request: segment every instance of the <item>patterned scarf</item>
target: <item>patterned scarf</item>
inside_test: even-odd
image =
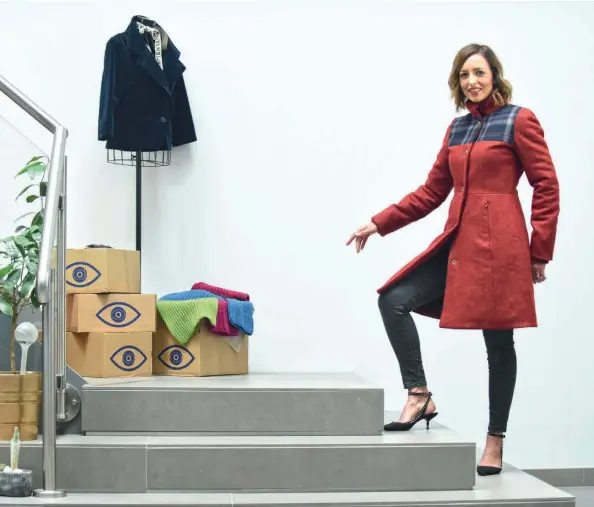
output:
[[[162,37],[160,31],[156,28],[150,27],[139,22],[137,22],[138,28],[141,35],[147,32],[151,35],[155,44],[155,57],[158,64],[163,71],[162,46]]]

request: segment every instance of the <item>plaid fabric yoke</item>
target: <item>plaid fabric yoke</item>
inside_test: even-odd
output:
[[[454,120],[450,133],[448,145],[451,147],[475,142],[488,141],[502,142],[512,144],[514,137],[514,127],[516,118],[520,108],[519,106],[508,104],[496,110],[484,120],[484,125],[481,132],[481,119],[474,118],[470,113]]]

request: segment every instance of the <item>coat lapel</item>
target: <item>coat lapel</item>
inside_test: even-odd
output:
[[[160,67],[153,54],[147,45],[142,34],[139,33],[137,22],[141,22],[146,25],[155,26],[156,22],[148,22],[146,19],[139,16],[134,16],[129,25],[127,31],[127,45],[131,52],[137,54],[137,62],[156,82],[162,86],[167,93],[171,94],[174,83],[184,70],[184,66],[179,60],[180,53],[169,38],[167,45],[167,49],[163,51],[163,71]]]
[[[179,60],[180,52],[169,38],[167,50],[164,53],[164,63],[163,61],[165,75],[170,86],[170,91],[172,91],[175,83],[185,70],[185,65]]]

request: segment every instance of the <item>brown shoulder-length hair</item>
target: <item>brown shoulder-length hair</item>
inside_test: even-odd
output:
[[[512,93],[512,84],[503,77],[503,68],[501,62],[489,46],[478,44],[469,44],[458,51],[453,61],[452,67],[448,82],[452,97],[456,107],[456,112],[465,108],[466,98],[460,86],[460,74],[462,67],[468,58],[476,54],[482,55],[489,64],[493,77],[493,90],[492,94],[495,105],[500,106],[507,104],[511,101]]]

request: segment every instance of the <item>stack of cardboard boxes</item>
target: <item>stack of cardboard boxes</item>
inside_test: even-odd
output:
[[[150,376],[152,372],[152,362],[153,334],[156,330],[156,294],[140,294],[140,256],[138,251],[123,250],[108,248],[86,248],[82,249],[68,249],[66,255],[66,333],[67,364],[82,376],[105,378],[117,377]]]
[[[126,377],[144,377],[154,375],[169,375],[194,377],[241,374],[248,373],[248,337],[242,333],[235,337],[225,337],[213,334],[207,325],[201,325],[188,343],[182,345],[173,338],[156,309],[156,294],[140,294],[141,278],[140,253],[136,251],[107,248],[67,249],[66,260],[67,312],[66,319],[66,348],[68,365],[83,377],[107,378]]]

